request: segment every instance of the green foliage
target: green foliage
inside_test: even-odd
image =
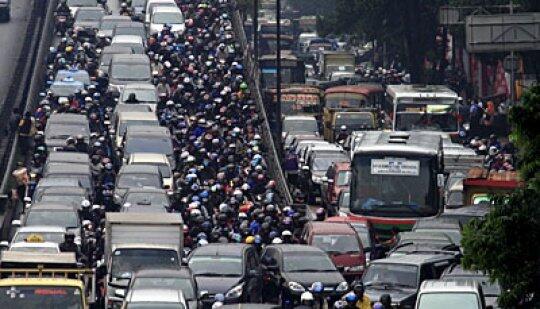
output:
[[[540,130],[537,124],[540,122],[540,87],[532,87],[523,97],[521,104],[512,108],[510,118],[514,129],[513,138],[519,148],[520,170],[522,177],[527,183],[526,188],[515,191],[507,197],[495,196],[493,209],[483,221],[474,221],[464,228],[462,243],[464,250],[463,266],[487,272],[494,279],[498,280],[505,289],[499,300],[499,304],[504,308],[516,308],[521,300],[532,294],[538,299],[540,292],[540,173]]]

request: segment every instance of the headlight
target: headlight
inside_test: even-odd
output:
[[[296,282],[292,282],[292,281],[288,283],[288,288],[294,292],[296,292],[301,293],[305,291],[305,288],[300,284]]]
[[[348,290],[349,289],[348,284],[347,282],[342,282],[336,287],[336,291],[339,292],[344,292]]]
[[[359,265],[357,266],[353,266],[348,269],[348,271],[353,272],[359,272],[364,270],[364,266],[363,265]]]
[[[226,293],[225,297],[228,298],[238,298],[242,295],[243,289],[243,283],[241,284],[236,286],[231,289]]]

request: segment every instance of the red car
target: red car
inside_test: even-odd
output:
[[[366,258],[363,250],[363,246],[360,238],[354,229],[348,224],[342,224],[330,222],[324,222],[312,221],[305,225],[302,235],[302,241],[307,244],[315,246],[326,252],[332,260],[334,264],[347,280],[353,280],[361,277],[366,266]]]
[[[321,188],[322,202],[324,206],[328,209],[331,214],[336,214],[336,206],[339,194],[343,189],[348,189],[350,185],[351,173],[350,162],[336,162],[331,165],[328,169],[323,179],[323,183]]]
[[[366,256],[366,260],[369,261],[369,254],[375,244],[375,237],[372,228],[370,224],[366,219],[352,215],[346,216],[336,216],[327,218],[324,222],[341,223],[347,223],[352,226],[355,231],[359,237],[361,241],[363,246],[363,250]]]

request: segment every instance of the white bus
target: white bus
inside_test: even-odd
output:
[[[386,92],[386,97],[384,109],[391,123],[389,125],[393,131],[429,131],[449,133],[458,133],[458,108],[459,98],[457,94],[446,86],[438,85],[388,85]]]

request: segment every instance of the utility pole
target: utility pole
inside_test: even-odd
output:
[[[281,103],[281,0],[276,0],[276,23],[277,37],[276,63],[277,68],[276,85],[276,94],[277,98],[276,103],[276,117],[278,142],[278,151],[281,151],[282,147],[282,126]]]
[[[259,0],[254,0],[253,13],[252,11],[253,19],[253,23],[252,21],[253,30],[252,28],[253,33],[253,37],[254,55],[254,59],[255,63],[258,63],[259,55],[259,43],[258,36],[259,38],[258,31],[258,14]]]
[[[510,97],[511,95],[510,101],[511,105],[514,105],[515,95],[515,57],[513,49],[510,53],[511,63],[511,69],[510,84],[511,82],[510,89]],[[510,15],[513,15],[514,11],[514,9],[513,0],[509,0],[509,9]]]

